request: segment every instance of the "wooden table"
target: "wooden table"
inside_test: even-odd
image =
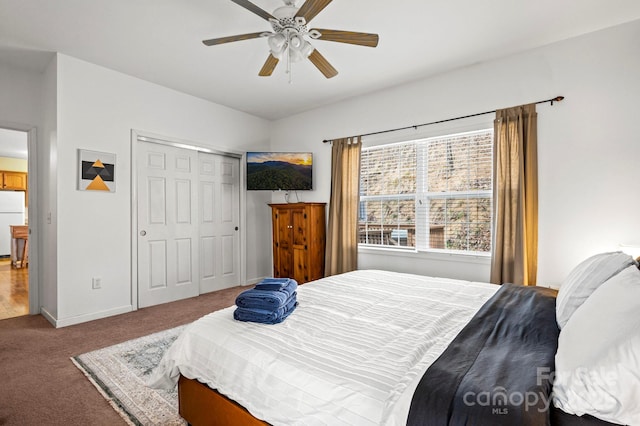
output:
[[[11,266],[18,268],[24,268],[28,263],[28,225],[10,225],[11,243]],[[22,245],[18,244],[20,240],[22,240]]]

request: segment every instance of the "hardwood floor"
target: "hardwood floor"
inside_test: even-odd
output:
[[[28,267],[17,269],[11,267],[10,259],[0,259],[0,320],[28,314],[29,310],[28,289]]]

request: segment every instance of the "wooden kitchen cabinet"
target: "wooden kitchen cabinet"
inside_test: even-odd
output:
[[[293,278],[300,284],[324,277],[326,228],[325,217],[325,203],[292,203],[288,204],[270,204],[272,211],[274,277]]]
[[[27,173],[22,172],[4,171],[0,171],[1,185],[2,189],[9,190],[27,190]]]

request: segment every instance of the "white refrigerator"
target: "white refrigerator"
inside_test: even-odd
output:
[[[0,256],[10,256],[11,240],[10,225],[25,225],[25,191],[0,191]]]

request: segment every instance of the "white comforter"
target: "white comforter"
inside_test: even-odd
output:
[[[197,379],[242,405],[256,417],[275,425],[405,425],[412,395],[422,375],[498,287],[490,284],[370,270],[364,270],[323,279],[298,287],[299,306],[282,324],[268,325],[234,321],[232,307],[205,316],[188,326],[166,354],[150,379],[149,386],[169,388],[175,386],[180,373],[190,379]]]

